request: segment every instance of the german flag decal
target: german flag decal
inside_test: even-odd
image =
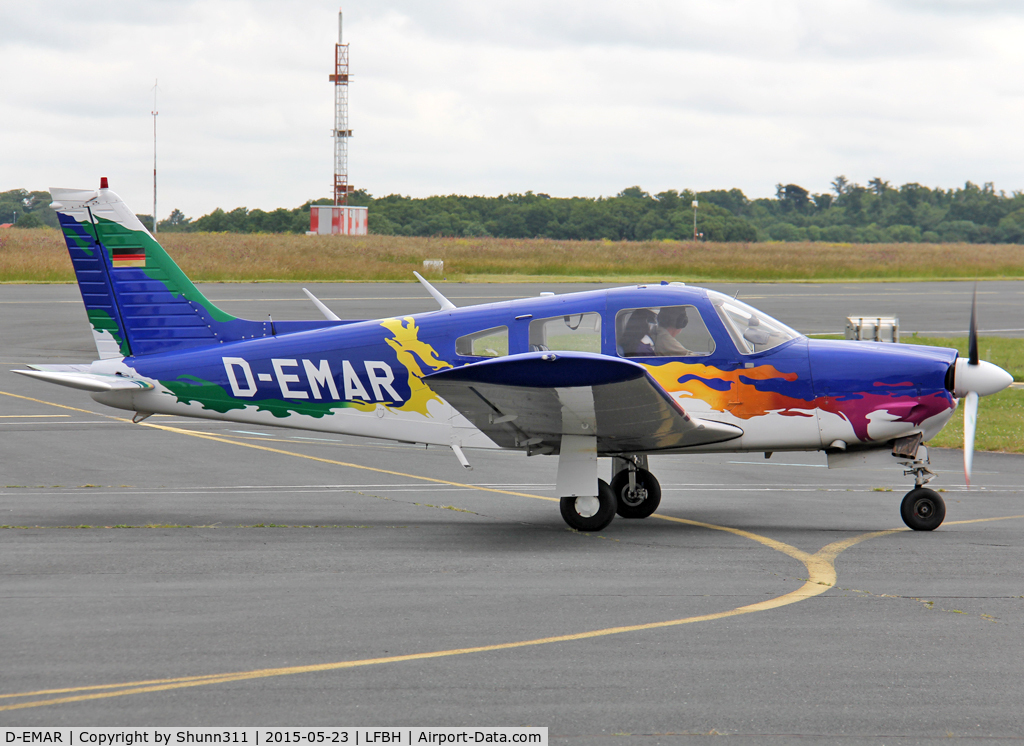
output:
[[[141,247],[112,248],[112,264],[113,268],[145,267],[146,262],[146,257],[144,251]]]

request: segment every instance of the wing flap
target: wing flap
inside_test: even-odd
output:
[[[731,440],[743,434],[741,428],[691,416],[655,382],[643,367],[633,362],[589,353],[567,352],[546,352],[511,356],[468,365],[424,376],[424,381],[472,423],[503,448],[526,448],[543,452],[557,452],[563,435],[596,435],[599,453],[647,452]]]

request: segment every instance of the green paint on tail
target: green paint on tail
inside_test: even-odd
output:
[[[94,253],[94,242],[96,238],[96,233],[92,224],[88,222],[76,223],[80,228],[91,236],[93,241],[86,240],[80,235],[69,225],[62,225],[62,231],[66,239],[71,241],[87,255],[92,257]]]
[[[121,355],[126,357],[131,354],[127,341],[123,336],[115,320],[111,317],[109,313],[101,309],[92,308],[87,310],[87,314],[92,327],[97,331],[105,331],[110,333],[118,345]]]
[[[142,270],[148,278],[161,283],[175,296],[181,296],[205,309],[213,320],[220,322],[234,321],[235,317],[223,311],[206,299],[170,257],[159,243],[147,231],[133,231],[120,224],[105,218],[97,217],[98,238],[111,253],[114,248],[129,248],[144,251],[146,258],[146,265]]]
[[[221,386],[190,375],[181,375],[176,381],[161,381],[160,383],[175,395],[179,403],[187,404],[197,402],[207,409],[224,414],[231,410],[243,410],[254,404],[258,411],[267,411],[279,418],[286,418],[293,414],[297,414],[320,418],[331,414],[337,409],[375,407],[371,404],[363,405],[342,401],[312,401],[272,399],[253,400],[249,401],[233,397]]]

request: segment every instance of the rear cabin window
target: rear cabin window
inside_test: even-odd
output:
[[[494,358],[508,355],[508,328],[504,325],[483,330],[459,337],[456,341],[456,352],[459,356]]]
[[[601,353],[601,317],[599,313],[590,312],[533,320],[529,326],[529,343],[531,351],[561,350]]]
[[[696,307],[691,305],[623,309],[616,315],[616,344],[618,355],[625,357],[683,356],[707,356],[715,351],[715,343]]]

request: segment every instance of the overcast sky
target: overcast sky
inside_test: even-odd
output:
[[[600,0],[351,0],[344,5],[345,41],[351,44],[350,182],[376,195],[497,194],[532,190],[558,196],[610,196],[633,184],[648,190],[742,188],[749,197],[773,196],[775,183],[797,183],[814,192],[825,191],[838,173],[863,184],[876,175],[897,185],[913,181],[946,188],[989,181],[1008,192],[1024,188],[1024,3],[1017,0],[637,0],[613,3]],[[138,213],[152,212],[153,85],[158,78],[159,213],[162,219],[176,206],[193,218],[215,209],[292,207],[329,194],[333,176],[333,86],[326,77],[332,72],[338,5],[324,0],[140,0],[52,1],[0,3],[0,188],[94,187],[103,174]]]

